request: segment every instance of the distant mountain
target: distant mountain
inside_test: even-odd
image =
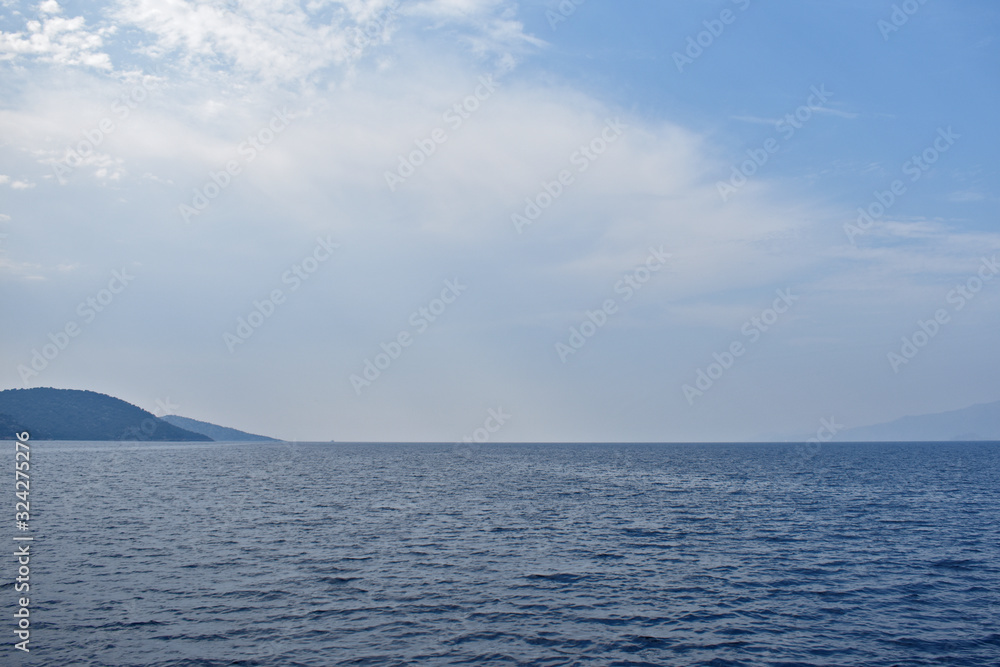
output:
[[[252,434],[239,430],[175,415],[162,416],[163,421],[192,432],[204,435],[216,441],[245,442],[278,442],[278,440],[269,437]]]
[[[0,390],[0,439],[13,440],[15,432],[28,431],[32,440],[138,441],[211,441],[210,437],[171,424],[140,408],[114,397],[90,391],[44,388]]]
[[[875,441],[974,441],[980,440],[1000,441],[1000,401],[947,412],[918,416],[908,416],[889,422],[870,426],[848,429],[838,434],[833,440],[854,442]]]

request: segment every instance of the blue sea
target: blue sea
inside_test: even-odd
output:
[[[789,444],[591,445],[191,444],[32,442],[31,653],[15,651],[12,613],[3,613],[1,664],[133,666],[316,665],[714,665],[1000,665],[1000,444],[827,444],[816,451]],[[14,611],[14,559],[6,558],[4,608]]]

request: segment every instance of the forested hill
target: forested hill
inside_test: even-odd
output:
[[[32,440],[73,440],[96,441],[124,440],[131,441],[212,441],[210,437],[167,423],[145,410],[117,398],[91,391],[46,388],[0,390],[0,439],[13,440],[16,432],[28,431]]]

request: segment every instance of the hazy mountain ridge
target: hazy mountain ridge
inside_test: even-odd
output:
[[[957,410],[925,415],[903,417],[889,422],[862,427],[847,429],[837,434],[832,440],[848,442],[885,441],[1000,441],[1000,402],[975,405]]]
[[[215,441],[244,442],[278,442],[277,439],[249,433],[236,429],[222,426],[177,415],[165,415],[162,420],[173,425],[195,433],[199,433],[208,437]]]

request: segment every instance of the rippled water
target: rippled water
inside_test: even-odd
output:
[[[472,449],[443,445],[183,444],[35,443],[32,448],[32,507],[36,539],[32,564],[32,653],[3,648],[0,664],[59,665],[998,665],[1000,653],[1000,444],[981,444],[826,445],[812,457],[790,445],[498,445]],[[13,579],[12,559],[5,559],[3,577]],[[12,609],[14,596],[8,584],[5,608]]]

